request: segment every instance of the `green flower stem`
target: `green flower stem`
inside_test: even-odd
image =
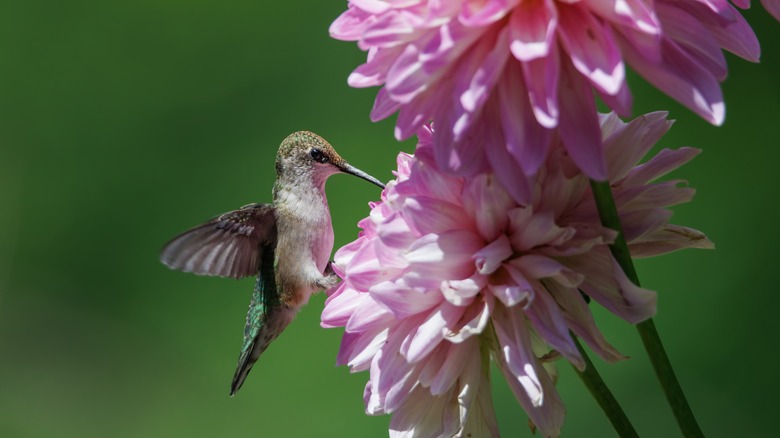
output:
[[[677,379],[652,319],[649,319],[637,325],[637,329],[668,401],[672,409],[681,430],[686,437],[704,437]],[[638,277],[632,261],[622,229],[610,186],[608,181],[597,181],[591,180],[591,186],[597,206],[602,225],[619,232],[616,240],[610,247],[612,254],[630,280],[638,286],[640,285]]]
[[[573,364],[572,367],[606,415],[613,427],[620,437],[637,437],[639,436],[617,401],[599,374],[594,365],[573,333],[571,335],[578,349],[586,364],[586,368],[582,371],[578,370]]]

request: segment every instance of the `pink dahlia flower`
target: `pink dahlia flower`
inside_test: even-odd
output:
[[[587,302],[587,296],[627,321],[635,324],[655,314],[656,293],[636,286],[629,281],[607,249],[616,232],[601,226],[587,179],[559,143],[551,145],[550,155],[532,181],[530,203],[521,205],[514,201],[492,172],[462,178],[438,170],[434,153],[435,134],[426,126],[420,129],[416,155],[399,154],[396,179],[387,184],[380,202],[373,204],[370,216],[359,223],[363,230],[358,239],[336,252],[334,270],[345,280],[330,293],[321,317],[323,327],[346,327],[337,361],[356,371],[371,371],[364,397],[367,414],[392,414],[391,436],[494,436],[498,434],[491,399],[487,362],[492,355],[521,405],[544,436],[558,436],[565,410],[544,362],[561,355],[581,369],[585,365],[570,335],[571,331],[602,357],[611,362],[624,357],[609,344],[596,326]],[[642,164],[636,164],[671,126],[664,113],[651,113],[626,124],[613,115],[602,116],[600,122],[607,170],[632,256],[647,257],[689,247],[710,248],[711,244],[701,232],[669,223],[669,206],[689,201],[695,192],[680,180],[653,182],[697,155],[697,149],[664,150]]]
[[[591,178],[603,180],[607,175],[593,91],[620,116],[629,117],[632,99],[624,77],[627,63],[647,80],[712,123],[720,124],[724,117],[724,105],[719,82],[725,80],[727,68],[722,48],[751,61],[759,60],[759,44],[750,26],[727,0],[465,0],[436,1],[406,0],[350,0],[348,9],[329,27],[333,38],[358,42],[360,48],[368,52],[368,60],[351,74],[348,81],[352,87],[381,86],[370,117],[379,121],[398,111],[395,134],[398,139],[407,138],[432,119],[438,132],[433,147],[439,165],[461,176],[470,176],[513,159],[530,179],[539,170],[554,142],[553,128],[560,128],[562,143],[576,164]],[[495,169],[498,177],[518,202],[527,203],[532,193],[514,185],[507,173]],[[764,5],[778,16],[779,0],[763,0]],[[749,7],[748,0],[734,0],[739,7]]]

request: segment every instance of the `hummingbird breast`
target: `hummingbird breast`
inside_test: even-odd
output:
[[[334,241],[332,225],[328,204],[323,192],[314,188],[310,190],[300,190],[278,187],[275,190],[275,210],[278,234],[275,261],[275,274],[277,285],[282,303],[288,307],[297,308],[307,303],[312,292],[317,289],[316,283],[323,278],[323,272],[328,262]]]

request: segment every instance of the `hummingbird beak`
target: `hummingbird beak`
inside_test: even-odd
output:
[[[384,184],[372,176],[353,166],[346,162],[343,162],[338,166],[342,172],[346,173],[351,174],[365,180],[370,182],[384,189],[386,184]]]

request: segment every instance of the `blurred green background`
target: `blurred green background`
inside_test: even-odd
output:
[[[390,179],[397,150],[411,151],[413,145],[392,140],[392,120],[373,125],[367,118],[376,91],[347,88],[346,75],[365,58],[354,45],[329,39],[327,25],[347,6],[345,1],[286,2],[161,0],[72,1],[6,0],[0,3],[0,437],[334,436],[339,437],[386,436],[389,418],[363,415],[362,391],[368,373],[351,375],[345,367],[334,367],[341,331],[318,328],[324,295],[316,295],[287,332],[268,350],[237,397],[228,397],[252,281],[197,277],[168,270],[156,260],[161,245],[172,236],[216,214],[252,202],[269,202],[276,146],[291,131],[306,129],[320,133],[354,164],[381,179]],[[775,431],[780,354],[775,351],[779,297],[775,273],[780,235],[780,164],[780,27],[757,5],[746,14],[764,44],[763,63],[757,66],[730,56],[730,77],[724,85],[729,115],[723,128],[712,127],[631,75],[637,113],[667,108],[678,122],[662,145],[703,147],[705,152],[678,175],[700,190],[694,203],[676,208],[675,222],[704,229],[719,247],[716,251],[689,251],[639,263],[642,284],[660,292],[657,326],[704,431],[711,436],[767,436]],[[597,311],[607,338],[634,359],[612,366],[596,362],[642,436],[675,436],[678,432],[633,328]],[[368,213],[367,203],[380,193],[371,184],[339,175],[327,185],[338,247],[356,238],[356,222]],[[615,433],[568,366],[562,363],[559,387],[569,411],[565,436],[611,436]],[[525,417],[501,379],[496,377],[494,395],[504,436],[529,436]]]

